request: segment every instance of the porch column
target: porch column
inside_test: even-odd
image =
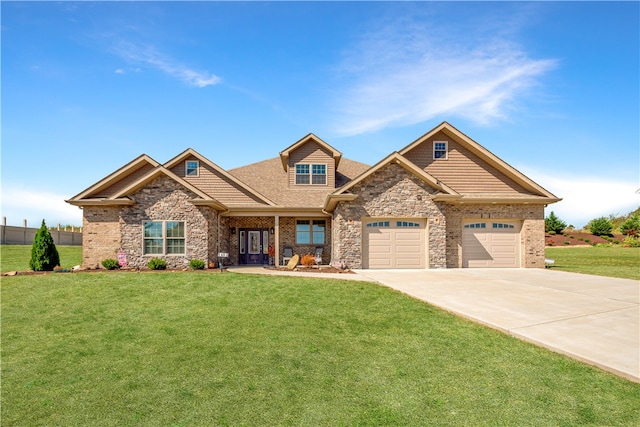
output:
[[[274,218],[274,230],[275,242],[274,240],[275,256],[274,264],[276,267],[280,265],[279,242],[279,215],[275,215]]]

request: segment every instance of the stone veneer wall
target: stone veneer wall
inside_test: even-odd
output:
[[[462,205],[450,205],[446,206],[447,226],[447,266],[455,268],[462,267],[462,241],[463,221],[468,220],[522,220],[520,252],[521,256],[521,266],[528,268],[543,268],[545,243],[544,238],[544,205],[486,204],[464,204]]]
[[[145,268],[151,258],[160,258],[166,260],[168,268],[187,268],[191,259],[200,259],[206,262],[216,259],[217,253],[210,253],[217,240],[218,229],[217,224],[217,213],[214,209],[204,206],[196,206],[189,202],[195,195],[173,180],[166,177],[158,177],[132,195],[132,199],[136,201],[135,205],[123,207],[120,213],[120,236],[122,247],[127,254],[127,260],[130,267],[138,267]],[[185,221],[186,246],[184,255],[143,255],[143,222],[148,221],[166,221],[164,220]]]
[[[109,258],[116,259],[118,251],[120,247],[120,235],[119,212],[120,207],[115,206],[103,207],[85,206],[83,209],[83,266],[86,268],[101,268],[101,261]]]
[[[431,196],[437,191],[397,164],[389,164],[355,186],[350,192],[359,195],[353,202],[340,202],[334,212],[333,231],[333,261],[344,261],[349,268],[362,268],[363,248],[362,234],[363,236],[362,219],[367,217],[384,218],[426,218],[428,238],[428,267],[433,268],[446,268],[446,224],[442,202],[433,202]]]

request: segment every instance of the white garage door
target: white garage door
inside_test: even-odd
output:
[[[520,267],[520,222],[488,221],[476,221],[471,223],[465,223],[463,227],[462,249],[463,255],[463,267],[475,268],[480,267]]]
[[[373,269],[425,268],[426,262],[426,220],[412,218],[414,219],[401,219],[367,220],[363,221],[364,229],[364,236],[363,267]]]

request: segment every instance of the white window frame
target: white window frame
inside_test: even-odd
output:
[[[296,235],[296,244],[301,245],[325,245],[327,232],[327,220],[318,218],[296,218],[296,227],[295,231]],[[303,221],[308,223],[309,230],[298,232],[298,223]],[[314,229],[314,221],[320,221],[324,222],[324,225],[322,231]],[[300,233],[304,233],[308,237],[308,241],[302,242],[298,238]],[[316,233],[322,232],[322,241],[316,240],[315,237]]]
[[[446,160],[448,157],[448,141],[434,141],[433,144],[433,159],[436,160]],[[444,144],[444,149],[440,148],[438,149],[436,148],[438,144]],[[438,153],[443,153],[444,151],[444,155],[439,155],[438,157]]]
[[[328,170],[327,164],[319,163],[296,163],[295,166],[295,185],[302,185],[325,186],[328,184],[327,168]],[[308,173],[298,173],[298,166],[307,166],[308,170]],[[314,173],[314,167],[322,167],[325,173]],[[304,183],[300,183],[298,177],[307,177],[308,182]],[[314,182],[314,178],[318,178],[323,177],[322,182]]]
[[[199,175],[199,161],[197,160],[186,160],[185,163],[185,177],[198,177]],[[189,167],[189,163],[195,163],[195,170],[195,174],[190,174],[189,171],[194,169]]]
[[[186,237],[187,233],[186,228],[186,221],[168,220],[163,220],[159,221],[144,221],[142,228],[142,250],[143,256],[182,256],[186,255]],[[183,233],[183,237],[167,237],[167,223],[182,223]],[[150,223],[158,223],[162,225],[161,236],[152,236],[150,237],[146,236],[146,224]],[[162,240],[162,253],[151,253],[147,252],[146,243],[149,240]],[[183,240],[183,252],[177,253],[168,253],[167,249],[169,240]]]

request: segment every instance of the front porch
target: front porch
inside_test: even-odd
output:
[[[286,216],[230,216],[221,218],[221,252],[229,252],[228,264],[234,266],[247,265],[268,265],[281,266],[286,265],[285,254],[285,248],[291,249],[292,254],[304,255],[316,253],[317,248],[321,248],[321,260],[319,264],[328,265],[331,261],[331,217],[326,216],[320,217],[305,213],[304,215]]]

